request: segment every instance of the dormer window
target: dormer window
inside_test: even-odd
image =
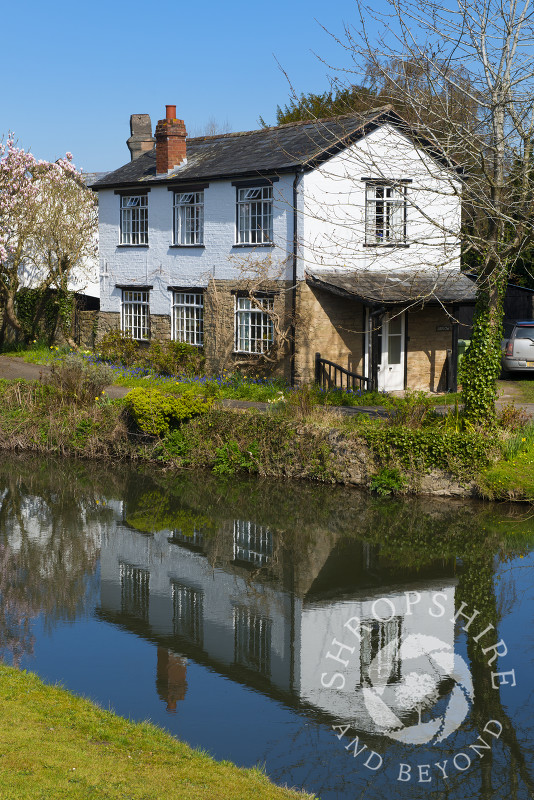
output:
[[[148,244],[148,198],[147,194],[139,194],[137,195],[121,195],[120,230],[120,243],[123,245],[144,245]]]

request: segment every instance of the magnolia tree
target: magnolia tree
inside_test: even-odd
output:
[[[17,314],[15,299],[18,291],[26,287],[38,289],[43,296],[46,289],[66,290],[69,277],[75,272],[79,275],[88,269],[91,260],[96,257],[97,214],[93,194],[85,185],[81,173],[76,170],[70,153],[53,163],[35,159],[33,155],[16,146],[14,139],[10,137],[0,144],[0,306],[4,316],[4,322],[19,334],[24,330]]]

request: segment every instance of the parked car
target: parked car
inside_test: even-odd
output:
[[[501,363],[503,372],[517,372],[521,371],[534,370],[534,320],[521,320],[514,323],[509,338],[502,341],[502,354]]]

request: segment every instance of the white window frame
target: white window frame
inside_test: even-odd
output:
[[[131,289],[122,289],[121,304],[121,330],[125,333],[130,333],[133,339],[140,341],[148,341],[150,338],[150,303],[149,299],[150,291],[145,289],[141,290],[133,288]]]
[[[404,183],[400,183],[371,181],[366,183],[365,188],[366,195],[365,204],[365,245],[380,246],[394,246],[407,245],[407,187]]]
[[[185,290],[173,290],[172,301],[173,340],[185,342],[195,346],[202,347],[204,342],[204,293],[200,291]]]
[[[252,297],[237,295],[234,300],[234,312],[235,352],[257,355],[267,353],[274,343],[274,326],[271,314],[274,307],[274,297],[270,296]]]
[[[270,529],[247,520],[234,519],[233,550],[233,558],[237,561],[244,561],[252,564],[258,567],[264,567],[272,560],[273,550],[273,536]]]
[[[127,195],[125,194],[120,196],[120,244],[132,246],[148,245],[148,194],[137,194]]]
[[[244,605],[235,605],[233,611],[234,637],[234,662],[270,678],[271,672],[272,624],[271,619],[257,613]]]
[[[203,245],[204,239],[204,191],[179,192],[173,192],[173,244],[181,246],[196,246]]]
[[[257,245],[272,244],[273,238],[273,189],[271,185],[270,186],[237,187],[237,230],[236,243],[242,245]]]

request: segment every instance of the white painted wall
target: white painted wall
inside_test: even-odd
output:
[[[346,150],[334,156],[318,169],[300,176],[297,206],[299,217],[299,250],[298,279],[303,280],[305,268],[374,269],[384,271],[425,269],[429,267],[460,270],[460,183],[454,173],[446,170],[392,126],[387,124]],[[274,185],[273,229],[275,248],[236,248],[236,188],[228,181],[212,181],[204,193],[204,248],[172,248],[172,194],[166,186],[151,186],[148,196],[149,248],[119,246],[120,197],[111,189],[99,191],[99,233],[101,288],[101,307],[103,311],[120,311],[121,292],[114,284],[153,285],[150,300],[151,313],[169,314],[171,305],[169,285],[205,287],[211,278],[234,281],[251,274],[262,263],[271,277],[292,280],[293,174],[282,176]],[[408,189],[408,248],[365,247],[365,177],[380,179],[411,179]]]
[[[362,596],[335,602],[329,602],[304,608],[300,622],[301,647],[300,652],[300,698],[341,720],[351,721],[353,726],[361,730],[373,730],[373,725],[363,699],[360,666],[361,653],[359,639],[344,626],[352,617],[358,617],[364,626],[379,618],[386,619],[393,614],[400,619],[402,640],[411,634],[436,637],[448,645],[454,654],[454,604],[455,586],[450,582],[427,581],[425,587],[414,587],[401,592],[378,593],[362,592]],[[421,667],[421,658],[401,662],[401,678]],[[355,649],[353,653],[344,648],[339,657],[349,662],[346,666],[326,654],[339,654],[338,648],[331,643],[334,639]],[[323,684],[328,684],[336,672],[345,678],[345,685],[341,689],[341,679],[336,679],[330,688],[325,688],[320,681],[324,674]],[[405,591],[409,591],[410,604],[407,605]],[[416,602],[415,588],[421,598]]]
[[[423,151],[416,148],[411,141],[390,124],[376,130],[360,141],[330,159],[318,169],[302,177],[303,217],[300,227],[300,242],[299,279],[303,278],[305,268],[374,269],[382,271],[422,269],[430,266],[460,270],[460,246],[458,237],[461,219],[460,200],[460,184],[455,174],[446,170]],[[412,179],[408,185],[407,232],[408,248],[365,247],[365,182],[362,178],[393,180]]]
[[[121,291],[115,288],[115,283],[124,284],[153,285],[150,300],[151,314],[170,314],[171,294],[166,288],[170,285],[206,287],[210,279],[239,280],[245,273],[249,278],[258,265],[263,265],[269,277],[290,280],[293,268],[287,257],[292,251],[292,225],[293,219],[291,205],[293,176],[281,176],[273,187],[273,224],[274,248],[234,247],[236,240],[236,188],[228,181],[212,181],[204,191],[204,248],[172,248],[172,215],[173,193],[165,186],[152,186],[148,195],[149,247],[119,246],[120,197],[111,190],[100,190],[99,195],[99,232],[101,291],[101,310],[106,311],[120,311]]]
[[[246,575],[212,566],[204,554],[193,552],[168,541],[172,534],[170,530],[159,531],[147,537],[119,524],[114,534],[103,538],[101,552],[101,604],[106,610],[121,611],[120,561],[150,570],[150,593],[149,620],[152,631],[158,635],[173,636],[172,582],[175,581],[201,592],[203,597],[203,649],[215,660],[231,665],[234,660],[234,608],[239,605],[271,620],[271,681],[281,689],[289,690],[291,670],[290,635],[291,627],[291,601],[288,593],[275,586],[248,580]]]

